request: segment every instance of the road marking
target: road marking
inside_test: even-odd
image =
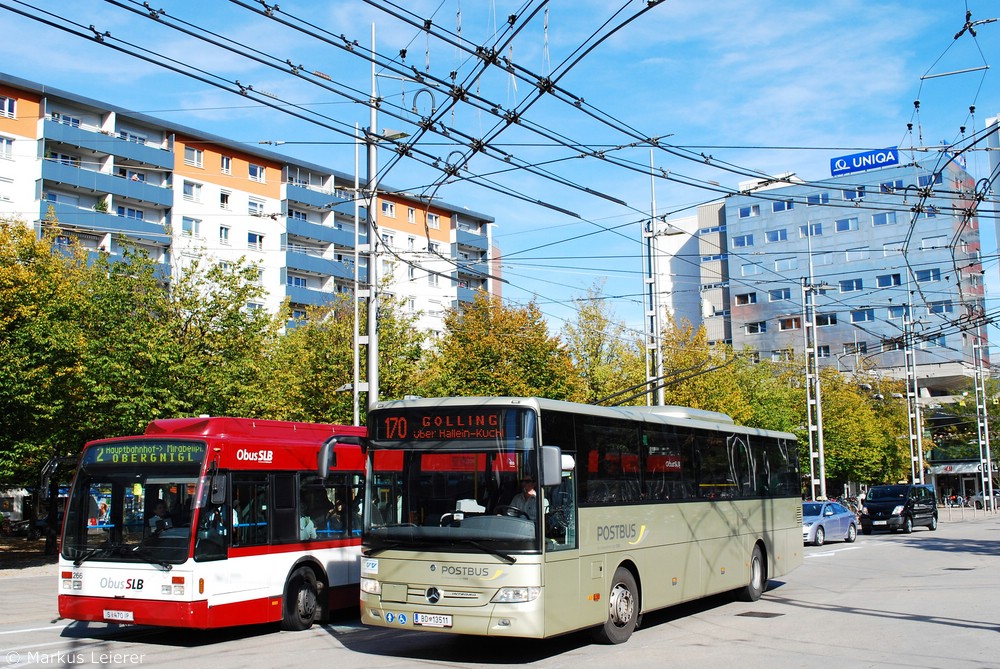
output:
[[[17,634],[29,632],[39,631],[43,631],[55,629],[62,629],[66,625],[57,625],[53,626],[34,628],[29,628],[13,630],[4,631],[0,632],[0,635],[11,634]]]
[[[812,553],[808,554],[804,556],[805,558],[822,557],[827,557],[832,556],[839,552],[861,549],[863,546],[852,546],[848,547],[840,548],[822,552]]]

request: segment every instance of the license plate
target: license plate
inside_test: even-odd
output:
[[[134,620],[134,614],[132,611],[112,610],[104,610],[103,613],[105,620],[133,622]]]
[[[887,521],[885,520],[877,520],[872,522],[875,525],[887,525]]]
[[[452,616],[439,614],[414,613],[413,620],[413,625],[436,627],[452,627]]]

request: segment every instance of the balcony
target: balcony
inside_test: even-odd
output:
[[[93,230],[103,234],[109,232],[119,232],[132,239],[146,241],[161,245],[170,243],[171,238],[166,232],[163,224],[123,217],[91,209],[42,200],[40,210],[40,220],[44,220],[51,206],[58,221],[64,226],[84,230]]]
[[[170,207],[173,203],[173,190],[100,172],[84,169],[46,159],[42,166],[42,179],[53,182],[98,193],[108,193],[163,207]]]
[[[470,232],[466,230],[456,229],[456,243],[461,246],[476,248],[486,252],[489,247],[487,236]]]
[[[168,170],[172,170],[174,165],[173,152],[164,149],[121,139],[115,136],[78,127],[73,127],[47,119],[44,123],[43,131],[45,139],[93,151],[102,154],[108,154]]]
[[[331,302],[337,299],[336,294],[320,290],[300,287],[296,286],[286,285],[286,295],[292,304],[298,304],[312,306],[320,306]]]
[[[473,303],[477,290],[465,287],[457,287],[457,301],[460,303]]]
[[[286,218],[286,230],[289,235],[335,244],[339,247],[354,248],[354,231],[342,230],[296,218]]]
[[[286,255],[286,265],[288,269],[303,271],[324,276],[331,276],[343,279],[353,279],[353,273],[348,266],[341,262],[300,252],[288,251]]]
[[[456,263],[459,275],[465,275],[474,276],[478,278],[487,278],[490,274],[490,265],[489,261],[482,261],[460,260]]]

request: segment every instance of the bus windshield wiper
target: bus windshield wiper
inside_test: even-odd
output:
[[[152,564],[155,564],[162,567],[167,571],[172,570],[173,565],[152,555],[149,549],[141,545],[137,545],[132,550],[133,554]]]
[[[470,539],[463,539],[455,542],[456,543],[466,543],[484,552],[494,556],[510,564],[514,564],[518,561],[514,556],[504,553],[484,545],[478,541]]]
[[[74,566],[79,566],[84,562],[94,557],[103,552],[111,553],[120,546],[114,544],[99,546],[91,549],[78,558],[73,562]]]

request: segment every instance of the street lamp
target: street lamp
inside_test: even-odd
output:
[[[812,275],[811,252],[810,255],[810,279],[803,277],[801,281],[801,291],[803,311],[804,352],[806,360],[806,378],[808,431],[810,458],[811,493],[813,499],[827,499],[821,394],[817,341],[815,336],[816,324],[814,301],[814,295],[833,288],[827,284],[815,284],[811,283]],[[818,480],[814,466],[814,460],[818,460]],[[816,493],[817,483],[819,487],[819,497]]]

